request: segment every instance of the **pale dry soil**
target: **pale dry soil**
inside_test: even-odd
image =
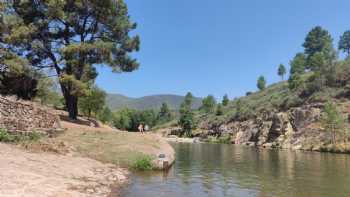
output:
[[[106,164],[87,158],[67,156],[48,153],[30,153],[12,145],[0,144],[0,196],[5,197],[46,197],[50,196],[54,197],[97,196],[106,196],[110,193],[110,189],[114,184],[126,181],[126,171],[112,165]]]
[[[150,134],[130,133],[116,130],[104,125],[99,128],[63,121],[61,123],[65,131],[57,136],[52,138],[46,138],[42,139],[38,142],[19,145],[0,144],[0,197],[15,197],[19,196],[28,197],[49,197],[102,196],[110,196],[113,188],[113,197],[118,193],[118,185],[126,183],[128,171],[126,168],[130,168],[134,161],[144,155],[148,155],[155,159],[161,154],[165,154],[172,164],[176,156],[173,149],[161,136],[154,134]]]

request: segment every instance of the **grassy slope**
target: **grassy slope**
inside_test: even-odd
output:
[[[123,167],[130,167],[134,164],[136,160],[141,158],[146,155],[156,159],[159,154],[166,154],[170,160],[174,159],[174,150],[164,139],[154,134],[145,134],[117,131],[110,128],[94,128],[87,126],[79,125],[62,121],[63,128],[66,128],[66,131],[54,138],[50,139],[49,144],[60,144],[63,142],[72,147],[75,152],[80,156],[88,157],[105,163],[111,163]]]

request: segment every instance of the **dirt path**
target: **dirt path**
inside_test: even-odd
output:
[[[2,197],[16,197],[20,196],[31,197],[45,197],[49,196],[56,197],[95,196],[107,196],[110,192],[111,186],[116,183],[126,181],[125,170],[118,169],[112,165],[103,164],[94,160],[86,158],[65,156],[46,153],[30,153],[11,145],[3,144],[0,143],[0,193]]]

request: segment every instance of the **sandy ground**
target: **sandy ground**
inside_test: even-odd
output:
[[[139,153],[151,155],[157,158],[159,154],[166,154],[171,164],[175,158],[175,154],[173,148],[160,136],[156,134],[144,134],[123,132],[101,124],[99,128],[93,127],[83,119],[78,124],[65,121],[61,121],[61,125],[64,131],[56,137],[44,139],[32,144],[21,146],[0,143],[0,197],[50,197],[109,196],[113,188],[113,197],[118,190],[118,185],[127,182],[127,169],[116,166],[128,167],[128,165],[118,165],[122,163],[129,164],[133,157],[137,157]]]
[[[108,165],[88,158],[74,157],[44,153],[37,154],[27,152],[11,145],[0,144],[0,196],[5,197],[56,197],[95,196],[107,196],[110,192],[112,185],[121,182],[126,181],[126,171],[118,168],[112,165]]]

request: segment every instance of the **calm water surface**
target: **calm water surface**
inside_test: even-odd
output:
[[[176,162],[170,171],[166,173],[142,173],[134,174],[131,179],[131,183],[122,194],[127,197],[218,197],[222,196],[253,197],[350,197],[350,155],[323,154],[310,152],[298,152],[278,150],[267,150],[252,148],[229,145],[209,144],[173,144],[177,154]]]

